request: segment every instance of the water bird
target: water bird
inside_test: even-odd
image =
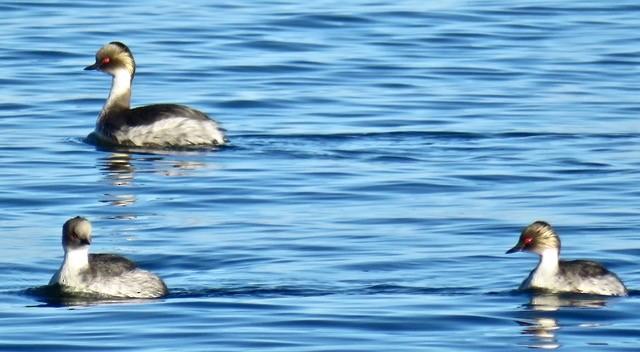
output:
[[[100,298],[159,298],[168,294],[167,287],[161,278],[151,272],[138,268],[136,263],[124,257],[114,254],[89,254],[92,227],[90,222],[85,218],[78,216],[65,222],[62,229],[62,244],[64,251],[64,259],[61,266],[51,279],[48,285],[59,285],[63,294],[87,296],[94,296]]]
[[[541,257],[537,266],[522,283],[519,288],[520,290],[533,289],[540,289],[552,292],[580,293],[613,296],[623,296],[628,294],[627,288],[615,273],[611,272],[598,262],[587,260],[575,260],[567,261],[559,260],[561,245],[560,238],[551,225],[543,221],[536,221],[523,230],[516,245],[505,253],[508,254],[520,251],[535,253]]]
[[[222,129],[216,121],[208,117],[205,113],[183,105],[171,104],[158,104],[143,106],[131,109],[130,105],[131,97],[131,88],[136,69],[136,64],[129,48],[123,43],[115,41],[104,45],[97,51],[95,63],[83,69],[88,70],[97,70],[113,76],[111,89],[106,102],[97,120],[95,128],[95,135],[101,140],[111,144],[126,146],[149,147],[193,147],[222,145],[227,142]]]

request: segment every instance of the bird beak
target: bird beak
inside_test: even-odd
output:
[[[100,68],[101,64],[100,62],[97,62],[93,64],[84,68],[84,70],[96,70]]]
[[[512,248],[505,252],[505,254],[509,254],[520,251],[524,248],[524,245],[520,243],[518,243]]]
[[[83,245],[90,245],[90,241],[85,239],[84,239],[82,240],[81,240],[80,244]]]

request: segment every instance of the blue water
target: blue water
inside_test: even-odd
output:
[[[313,1],[208,2],[128,1],[48,1],[0,3],[0,161],[1,227],[0,246],[0,351],[502,351],[556,348],[566,351],[637,351],[640,344],[640,216],[640,48],[640,8],[635,1]],[[133,105],[168,102],[190,105],[214,116],[228,131],[230,146],[211,151],[108,151],[86,141],[111,86],[108,75],[83,71],[101,45],[115,39],[129,44],[137,60]],[[62,261],[61,224],[77,214],[89,218],[94,224],[93,252],[119,252],[162,276],[173,292],[165,299],[147,302],[62,304],[49,301],[35,289],[47,283]],[[562,236],[564,257],[598,259],[619,275],[631,290],[630,297],[614,298],[537,295],[513,291],[538,261],[533,254],[504,255],[526,225],[540,218],[553,224]]]

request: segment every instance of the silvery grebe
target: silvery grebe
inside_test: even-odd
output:
[[[523,230],[516,246],[507,251],[506,254],[522,251],[534,253],[540,255],[540,261],[538,265],[522,283],[519,288],[520,290],[533,289],[541,289],[553,292],[584,293],[589,294],[619,296],[627,295],[627,289],[617,275],[607,269],[601,264],[593,261],[583,260],[561,261],[559,257],[561,245],[559,237],[556,232],[548,223],[541,221],[536,221]]]
[[[115,254],[89,254],[89,248],[91,241],[91,223],[86,219],[78,216],[69,220],[64,224],[62,234],[62,243],[64,250],[64,260],[58,271],[54,274],[49,283],[50,285],[59,284],[64,294],[94,295],[98,297],[123,298],[156,298],[165,296],[168,292],[167,287],[161,278],[150,272],[139,268],[133,261]]]
[[[96,62],[92,65],[85,67],[85,70],[98,70],[113,76],[111,91],[96,123],[95,133],[99,139],[114,144],[127,146],[156,147],[187,147],[213,145],[223,145],[227,140],[223,134],[223,130],[217,123],[202,112],[183,105],[169,104],[157,104],[130,109],[131,87],[136,68],[132,53],[125,44],[118,42],[111,42],[100,48],[96,54]]]

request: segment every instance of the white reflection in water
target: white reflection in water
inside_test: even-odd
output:
[[[567,308],[574,308],[597,309],[605,307],[606,303],[606,299],[599,296],[582,295],[578,294],[572,295],[567,295],[544,293],[534,293],[531,298],[530,302],[527,306],[527,312],[531,317],[526,321],[517,321],[523,327],[522,334],[531,336],[531,340],[525,344],[528,348],[545,349],[556,349],[561,347],[556,332],[561,329],[562,324],[558,323],[557,314],[551,315],[554,312]],[[578,325],[582,327],[593,327],[594,323],[585,323]]]

